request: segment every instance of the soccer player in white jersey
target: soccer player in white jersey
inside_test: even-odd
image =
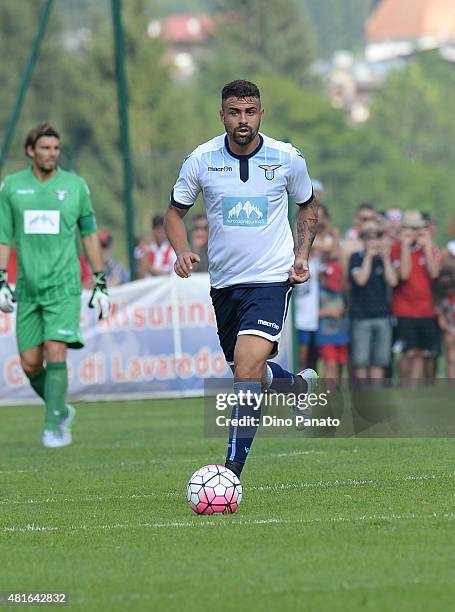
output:
[[[234,389],[239,397],[257,397],[264,385],[279,391],[282,382],[311,392],[317,373],[307,369],[296,376],[268,359],[276,356],[293,286],[309,279],[308,258],[317,227],[317,209],[313,199],[313,190],[304,158],[299,151],[290,144],[275,140],[259,132],[264,111],[257,86],[249,81],[232,81],[223,88],[220,116],[227,132],[199,146],[186,158],[172,193],[165,219],[166,232],[177,256],[175,271],[182,278],[188,278],[199,257],[190,250],[183,218],[202,192],[207,212],[209,231],[208,255],[212,297],[221,347],[234,374]],[[256,428],[238,426],[230,429],[226,466],[239,476],[252,443]],[[288,220],[288,195],[299,205],[297,220],[297,238],[295,246]],[[233,417],[252,416],[257,418],[259,407],[252,401],[236,403]]]

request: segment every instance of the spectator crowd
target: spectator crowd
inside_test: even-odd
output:
[[[344,236],[332,225],[329,211],[322,201],[322,185],[318,184],[316,194],[319,207],[318,230],[309,261],[311,277],[309,282],[297,287],[295,308],[300,367],[319,368],[323,377],[338,380],[344,375],[355,381],[367,381],[380,385],[393,379],[404,385],[434,381],[437,373],[455,380],[455,239],[441,251],[435,243],[436,220],[427,213],[393,207],[381,212],[365,202],[357,208],[353,225]]]

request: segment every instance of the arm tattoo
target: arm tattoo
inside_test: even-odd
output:
[[[317,230],[318,216],[318,208],[314,199],[309,203],[299,208],[297,219],[297,235],[296,254],[305,258],[308,258]]]

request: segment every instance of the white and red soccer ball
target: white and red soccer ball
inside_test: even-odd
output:
[[[242,499],[242,486],[237,476],[230,470],[222,465],[211,464],[198,469],[190,478],[187,488],[187,501],[195,513],[209,515],[216,513],[230,514],[236,511]]]

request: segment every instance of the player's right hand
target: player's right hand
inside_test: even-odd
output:
[[[13,293],[7,281],[7,271],[3,269],[4,270],[0,270],[0,311],[5,313],[9,313],[13,312],[14,308],[13,301],[14,303]]]
[[[200,259],[199,255],[189,251],[185,251],[177,255],[177,258],[174,264],[174,269],[177,275],[183,278],[187,278],[191,275],[193,268],[193,263],[199,263]]]
[[[289,281],[293,284],[300,284],[308,281],[310,277],[310,273],[307,259],[301,257],[295,256],[294,264],[289,271],[288,275],[289,277]]]

